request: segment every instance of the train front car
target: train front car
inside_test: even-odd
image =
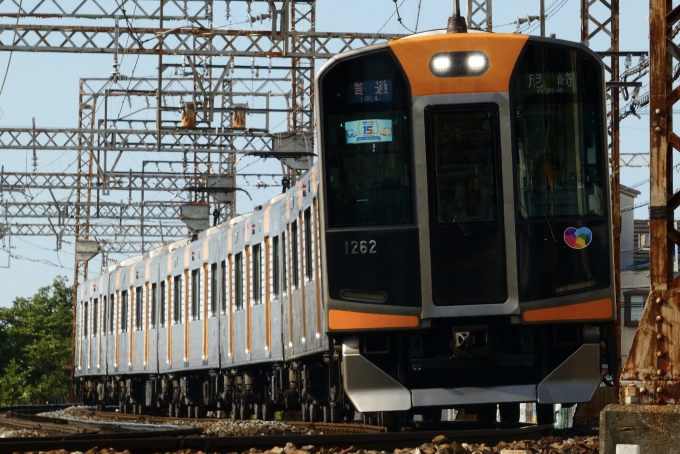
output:
[[[373,46],[336,57],[317,76],[322,205],[323,294],[329,333],[341,355],[345,393],[359,412],[403,412],[436,419],[442,408],[463,408],[483,419],[495,420],[497,402],[504,421],[518,420],[520,402],[538,402],[539,422],[550,422],[553,404],[589,401],[601,381],[601,340],[608,335],[614,316],[614,287],[605,123],[603,65],[597,56],[583,46],[569,42],[516,35],[434,32]]]

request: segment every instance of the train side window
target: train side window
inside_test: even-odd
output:
[[[160,283],[159,319],[159,327],[165,327],[166,305],[166,291],[165,280],[162,280]]]
[[[262,297],[262,268],[261,264],[262,260],[261,255],[261,244],[253,245],[252,252],[252,282],[253,304],[257,305],[261,303]]]
[[[292,288],[296,290],[299,288],[299,259],[298,238],[298,234],[297,221],[294,221],[291,225],[291,248],[292,270]]]
[[[308,281],[311,281],[313,277],[313,262],[312,239],[313,238],[312,223],[311,208],[307,208],[304,213],[304,241],[305,273]]]
[[[288,269],[288,261],[287,263],[288,256],[286,238],[286,234],[284,230],[281,235],[282,264],[282,287],[283,293],[286,293],[288,289],[288,277],[287,273]]]
[[[218,308],[218,297],[219,293],[218,274],[217,263],[213,263],[215,264],[211,264],[210,279],[210,316],[212,317],[216,316]]]
[[[143,301],[143,288],[144,287],[140,286],[136,288],[135,297],[135,330],[143,330],[143,306],[144,308]]]
[[[243,253],[239,253],[235,255],[234,277],[235,305],[237,310],[243,309]]]
[[[220,274],[221,284],[220,289],[222,290],[220,302],[221,302],[221,313],[225,315],[227,308],[228,294],[227,270],[226,261],[222,261],[220,264]]]
[[[95,298],[93,302],[93,322],[92,333],[95,338],[98,334],[98,311],[99,299]]]
[[[279,236],[273,237],[272,248],[272,293],[275,298],[279,296],[280,292],[280,251]]]
[[[107,313],[108,315],[107,308],[108,310],[107,301],[107,297],[105,294],[102,298],[102,303],[101,312],[102,316],[101,331],[102,336],[105,336],[107,333]]]
[[[109,300],[109,334],[113,335],[114,333],[115,321],[115,314],[116,304],[115,295],[111,293]]]
[[[83,303],[83,337],[86,338],[88,337],[88,300]]]
[[[157,310],[157,284],[153,283],[151,287],[151,305],[150,328],[156,328],[157,324],[156,322]]]
[[[128,291],[121,291],[121,307],[120,311],[121,327],[121,333],[127,332],[128,312]]]
[[[199,299],[200,291],[200,270],[196,269],[191,271],[191,314],[192,320],[200,320],[200,303]]]
[[[174,277],[173,300],[173,320],[174,324],[178,324],[182,322],[182,318],[181,317],[182,313],[181,308],[181,296],[182,290],[181,275],[179,275]]]

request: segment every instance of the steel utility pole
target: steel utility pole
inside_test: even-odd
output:
[[[540,36],[545,38],[546,34],[546,29],[545,25],[546,21],[545,10],[545,0],[539,0],[540,6],[539,4],[540,10],[539,14],[540,16]]]
[[[607,102],[608,106],[607,117],[611,172],[612,215],[614,244],[613,243],[614,256],[617,321],[615,327],[615,334],[617,341],[617,370],[610,371],[617,387],[619,381],[618,366],[621,356],[620,344],[621,334],[620,322],[621,318],[620,246],[621,221],[620,188],[620,89],[614,83],[607,91]],[[619,0],[581,0],[581,42],[585,45],[592,47],[593,38],[604,37],[609,46],[604,53],[612,56],[609,65],[605,65],[608,82],[619,82],[619,76],[619,19]],[[595,17],[595,11],[605,11],[603,17]],[[592,13],[590,8],[596,3],[600,4],[601,8],[596,8]]]

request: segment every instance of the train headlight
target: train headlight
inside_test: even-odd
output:
[[[430,61],[430,69],[433,74],[438,77],[454,77],[477,76],[486,72],[489,65],[488,57],[482,52],[478,51],[470,51],[468,52],[454,52],[438,53],[434,55]]]

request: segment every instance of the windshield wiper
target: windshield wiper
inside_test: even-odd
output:
[[[544,204],[540,204],[542,212],[543,212],[544,216],[554,243],[557,243],[556,237],[555,237],[552,226],[549,219],[544,207]]]
[[[471,230],[467,227],[463,221],[458,221],[457,216],[453,218],[453,223],[458,225],[461,229],[465,236],[468,236],[472,234]]]

